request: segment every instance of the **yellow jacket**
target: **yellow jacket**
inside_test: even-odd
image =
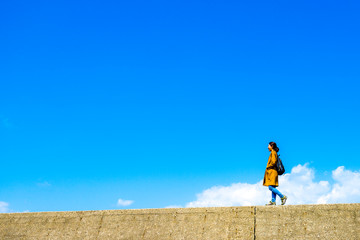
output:
[[[278,174],[276,168],[277,156],[277,152],[274,150],[272,150],[269,157],[265,173],[263,181],[263,185],[266,186],[279,186],[278,181]]]

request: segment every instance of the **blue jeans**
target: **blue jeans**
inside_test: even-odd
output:
[[[276,189],[277,188],[273,186],[269,186],[269,189],[272,193],[272,202],[275,202],[276,200],[276,195],[277,195],[281,198],[285,197],[284,196],[280,191]]]

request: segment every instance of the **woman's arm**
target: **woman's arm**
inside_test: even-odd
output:
[[[272,169],[276,166],[277,158],[277,154],[274,152],[273,151],[270,155],[270,161],[269,161],[267,169]]]

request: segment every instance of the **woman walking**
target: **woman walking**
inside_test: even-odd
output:
[[[278,174],[276,169],[277,157],[277,153],[279,150],[275,142],[270,142],[268,146],[269,151],[271,152],[268,161],[264,177],[263,184],[264,186],[268,186],[270,191],[272,192],[272,200],[267,204],[265,205],[276,205],[276,195],[278,195],[281,199],[281,205],[285,205],[287,198],[287,196],[283,195],[280,191],[275,188],[279,186],[278,181]]]

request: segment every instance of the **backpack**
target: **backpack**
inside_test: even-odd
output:
[[[280,175],[284,174],[285,170],[284,166],[280,158],[280,154],[279,154],[277,159],[276,168],[276,169],[278,173],[278,175]]]

